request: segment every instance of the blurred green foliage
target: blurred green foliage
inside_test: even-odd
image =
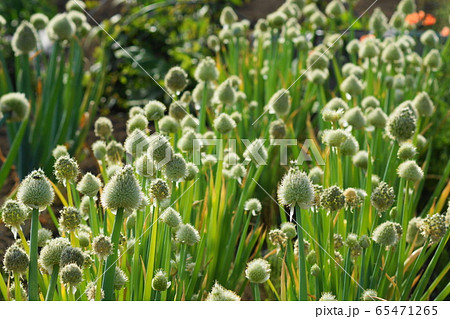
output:
[[[444,26],[449,26],[450,22],[450,1],[446,0],[417,0],[417,4],[418,8],[423,8],[424,12],[430,13],[436,17],[436,24],[431,28],[439,32]]]
[[[141,105],[149,99],[163,99],[168,98],[161,89],[149,76],[150,74],[160,85],[169,68],[177,64],[193,75],[193,67],[202,56],[210,54],[209,50],[206,46],[206,39],[214,25],[210,21],[218,21],[221,10],[226,5],[236,6],[242,4],[242,0],[222,1],[147,1],[143,7],[141,1],[137,4],[128,6],[122,15],[113,17],[104,23],[105,28],[115,41],[109,38],[111,48],[109,60],[109,73],[107,81],[108,85],[105,94],[108,100],[104,104],[104,113],[113,107],[126,108],[135,105]]]
[[[441,122],[435,133],[433,149],[434,153],[431,160],[430,167],[430,172],[432,173],[439,174],[450,158],[450,107],[449,109],[450,101],[450,90],[448,89],[450,84],[450,41],[447,41],[442,54],[442,67],[438,74],[443,81],[435,84],[439,89],[439,93],[437,94],[440,98],[437,102],[437,112],[443,116]]]
[[[26,19],[28,20],[33,13],[39,12],[44,14],[48,16],[52,16],[57,13],[57,6],[58,0],[0,0],[0,13],[6,20],[8,22],[6,31],[9,35],[15,30],[21,20]]]

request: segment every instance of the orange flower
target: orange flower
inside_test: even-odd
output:
[[[367,34],[360,37],[360,42],[362,42],[367,39],[374,38],[375,38],[375,35],[373,34]]]
[[[440,35],[443,37],[448,37],[450,34],[450,28],[448,26],[444,26],[440,33]]]
[[[417,24],[421,20],[419,14],[417,13],[411,13],[406,16],[405,21],[411,25]]]
[[[427,14],[423,11],[421,10],[418,12],[412,13],[407,15],[405,19],[405,21],[411,25],[413,25],[417,24],[421,22],[423,26],[428,26],[433,25],[436,23],[436,19],[433,15],[429,14]]]
[[[436,19],[433,15],[429,14],[426,14],[425,19],[422,21],[422,25],[427,26],[434,25],[436,23]]]
[[[425,15],[425,12],[422,10],[421,9],[418,13],[418,15],[420,20],[424,19]]]

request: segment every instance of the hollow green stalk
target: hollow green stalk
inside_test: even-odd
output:
[[[59,272],[59,265],[54,265],[52,271],[52,273],[50,278],[50,282],[48,286],[47,293],[45,299],[45,301],[52,301],[53,299],[54,293],[56,288],[57,280]]]
[[[410,271],[410,273],[406,282],[402,287],[402,291],[400,300],[405,301],[406,301],[411,290],[412,284],[418,269],[418,267],[421,262],[424,259],[425,255],[426,250],[427,252],[427,247],[429,242],[429,238],[427,238],[423,246],[419,255],[416,259]]]
[[[438,261],[441,254],[444,249],[445,248],[450,236],[450,232],[448,229],[447,232],[445,236],[441,239],[435,252],[424,273],[417,285],[417,287],[411,299],[412,300],[418,300],[421,295],[426,287],[427,284],[429,284],[431,276]]]
[[[111,238],[111,242],[113,246],[113,250],[111,255],[107,259],[105,270],[105,274],[103,280],[103,288],[105,295],[104,300],[114,300],[114,284],[115,268],[116,262],[118,258],[118,247],[120,235],[121,228],[123,223],[124,213],[124,209],[120,207],[117,211],[116,216],[114,223],[113,230]]]
[[[104,262],[102,258],[99,258],[98,263],[97,280],[96,285],[97,285],[96,289],[96,293],[95,300],[97,301],[101,301],[102,299],[102,287],[103,269],[103,262]]]
[[[144,218],[144,212],[137,211],[135,230],[135,238],[136,240],[133,248],[132,271],[131,275],[131,279],[133,290],[133,294],[134,300],[140,300],[139,289],[139,280],[141,263],[140,258],[140,251],[141,243],[140,245],[141,240]]]
[[[298,249],[299,253],[299,257],[298,261],[299,265],[299,301],[307,301],[307,286],[305,256],[303,238],[303,230],[301,216],[301,208],[296,205],[295,207],[297,223],[297,230],[299,247]]]
[[[68,198],[68,205],[71,207],[73,207],[73,202],[71,188],[71,183],[68,181],[66,181],[67,194]]]
[[[212,192],[212,205],[209,230],[208,234],[211,240],[211,248],[209,258],[211,258],[211,262],[209,266],[209,272],[210,277],[208,283],[212,284],[216,270],[219,255],[220,241],[221,227],[219,227],[220,223],[220,212],[219,208],[222,189],[223,158],[224,150],[224,144],[219,145],[219,158],[215,177],[214,186],[214,192]],[[218,138],[222,140],[223,136],[219,133]]]
[[[181,300],[181,298],[184,293],[184,284],[186,271],[185,270],[186,266],[186,262],[187,250],[186,244],[181,244],[180,251],[180,257],[178,273],[179,273],[179,283],[178,281],[179,286],[177,288],[177,293],[176,300]]]
[[[208,83],[206,80],[204,83],[202,95],[202,104],[200,107],[199,122],[199,126],[198,128],[200,133],[204,132],[205,131],[206,123],[206,107],[207,109],[206,101],[207,95]]]
[[[151,283],[155,267],[156,248],[156,244],[158,227],[158,223],[157,223],[159,216],[158,217],[159,211],[159,204],[156,200],[156,205],[154,210],[151,234],[150,246],[149,257],[147,267],[147,271],[145,283],[144,296],[144,300],[148,301],[151,300],[151,292],[152,290]]]
[[[89,197],[89,212],[90,216],[89,217],[89,221],[90,221],[93,234],[93,237],[97,236],[99,233],[98,214],[95,203],[93,197]]]
[[[38,233],[39,215],[39,211],[37,208],[33,208],[32,212],[32,216],[30,236],[30,259],[29,270],[28,287],[29,291],[28,292],[30,301],[39,301],[38,280]]]
[[[251,284],[252,294],[253,292],[254,301],[261,301],[259,286],[259,284],[255,283],[251,283],[250,286]]]
[[[20,282],[20,275],[16,272],[14,272],[14,279],[15,289],[14,293],[15,295],[15,300],[18,301],[22,301],[21,287]]]
[[[403,191],[403,178],[401,178],[400,185],[401,189],[399,189],[399,201],[397,205],[397,212],[398,222],[402,225],[404,232],[406,231],[409,219],[408,212],[405,208],[407,208],[408,200],[408,188],[409,184],[407,180]],[[397,284],[401,287],[403,280],[403,266],[404,254],[406,243],[406,236],[404,235],[399,238],[400,245],[399,243],[398,257],[397,276]],[[400,199],[401,201],[403,195],[403,203],[400,203]]]
[[[27,252],[25,253],[29,253],[29,246],[22,230],[20,226],[19,226],[17,230],[18,233],[25,251]]]
[[[329,290],[334,291],[336,287],[337,282],[336,281],[337,279],[336,274],[336,270],[335,268],[336,264],[334,260],[335,253],[334,252],[334,226],[332,213],[330,211],[329,222],[329,257],[330,265],[329,263],[330,269],[330,283]]]

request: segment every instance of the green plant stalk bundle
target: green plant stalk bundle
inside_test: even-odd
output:
[[[36,56],[30,57],[27,53],[15,57],[15,74],[11,75],[6,72],[0,72],[0,80],[8,85],[1,86],[0,95],[12,92],[24,92],[31,105],[30,115],[20,123],[7,123],[8,137],[12,144],[7,160],[0,170],[0,186],[4,184],[13,164],[20,179],[31,171],[40,167],[50,174],[52,162],[51,153],[55,146],[73,140],[70,151],[73,155],[77,155],[80,151],[88,132],[93,122],[101,95],[103,91],[106,66],[106,61],[102,58],[100,69],[89,76],[93,77],[86,86],[84,82],[85,70],[83,49],[79,39],[75,37],[69,41],[68,52],[64,48],[61,41],[56,41],[52,48],[49,59],[40,59],[44,52],[40,50]],[[0,56],[0,70],[7,70],[7,65],[4,58]],[[10,79],[15,77],[17,82],[13,85]]]
[[[414,68],[408,59],[401,68],[392,68],[378,56],[365,64],[353,54],[352,61],[364,71],[360,79],[364,85],[360,94],[347,93],[341,85],[346,77],[342,69],[345,58],[339,48],[328,58],[328,69],[332,69],[323,83],[313,83],[304,72],[311,63],[306,48],[286,37],[284,25],[280,30],[270,29],[264,38],[256,36],[251,43],[234,36],[217,53],[218,81],[205,82],[199,112],[191,114],[200,119],[195,132],[202,134],[211,131],[229,147],[233,139],[238,141],[236,152],[240,158],[244,158],[242,140],[266,139],[267,165],[257,165],[254,161],[244,162],[244,176],[232,176],[230,170],[233,166],[221,160],[227,151],[206,146],[201,150],[208,155],[216,155],[217,163],[200,164],[193,180],[169,180],[167,166],[150,177],[142,177],[135,160],[130,163],[143,194],[149,202],[134,210],[135,216],[119,208],[115,215],[90,196],[86,220],[81,218],[79,230],[71,233],[71,246],[81,246],[80,230],[90,228],[89,241],[83,252],[91,251],[93,238],[102,233],[111,238],[112,253],[105,262],[96,255],[92,264],[82,270],[82,281],[74,293],[58,281],[58,267],[50,274],[41,273],[37,266],[38,211],[33,209],[29,252],[30,262],[28,282],[30,300],[38,300],[44,296],[46,300],[87,300],[87,282],[96,285],[95,300],[203,300],[210,297],[216,283],[240,296],[249,287],[254,300],[319,300],[327,292],[342,300],[360,300],[368,289],[376,290],[378,298],[389,300],[443,300],[450,292],[444,279],[450,268],[439,264],[450,235],[447,229],[436,244],[428,238],[420,245],[405,239],[411,217],[442,213],[449,194],[448,181],[450,165],[445,166],[431,196],[423,207],[416,198],[422,196],[429,169],[435,138],[442,132],[436,114],[416,122],[419,127],[411,140],[415,146],[419,146],[419,132],[428,138],[427,144],[414,158],[423,170],[425,177],[414,183],[398,176],[396,169],[402,162],[398,155],[400,144],[385,133],[388,129],[370,127],[366,122],[362,130],[347,126],[346,121],[327,122],[321,113],[333,97],[341,97],[350,109],[362,105],[363,98],[373,94],[388,117],[398,103],[393,87],[387,85],[388,77],[400,74],[428,78],[423,87],[407,88],[403,93],[412,99],[423,88],[435,102],[443,96],[429,80],[440,77],[440,73],[425,67]],[[28,155],[42,155],[27,143],[34,142],[44,150],[39,163],[49,163],[51,149],[76,135],[84,136],[79,127],[86,110],[95,112],[105,81],[106,61],[93,84],[82,86],[83,54],[79,41],[73,38],[67,51],[56,42],[48,63],[41,73],[42,93],[34,94],[35,75],[26,57],[17,56],[16,67],[19,75],[16,86],[24,90],[32,104],[32,116],[20,125],[8,123],[8,131],[19,139],[12,142],[12,159],[5,162],[8,167],[12,162],[25,171],[35,167],[21,162]],[[326,161],[317,183],[325,189],[336,185],[346,201],[335,210],[324,208],[327,198],[321,196],[309,210],[295,206],[295,223],[288,237],[280,224],[288,221],[284,207],[276,201],[278,182],[291,165],[308,173],[322,162],[314,157],[311,162],[279,164],[278,146],[267,145],[272,133],[271,125],[276,118],[286,123],[285,137],[298,141],[288,148],[289,159],[298,159],[302,139],[311,138]],[[232,89],[244,92],[247,97],[232,105],[207,105],[206,85],[217,87],[232,74],[238,76],[241,83]],[[367,152],[367,163],[359,163],[339,146],[326,145],[325,129],[343,129],[358,142],[359,149]],[[259,284],[249,282],[245,272],[248,262],[261,257],[270,264],[270,278]],[[163,216],[169,206],[180,214],[179,219],[197,230],[190,243],[180,241],[179,226],[172,228]],[[290,90],[290,110],[285,114],[266,113],[271,95],[283,88]],[[396,198],[384,212],[375,207],[374,195],[381,180],[391,186]],[[395,245],[386,246],[376,240],[376,228],[386,221],[397,222]],[[219,132],[213,120],[221,113],[231,114],[238,112],[243,118],[226,135]],[[193,152],[180,149],[179,142],[188,130],[179,126],[170,133],[172,150],[189,162],[194,158]],[[171,194],[164,200],[155,199],[151,187],[155,178],[164,179]],[[61,195],[63,203],[80,208],[81,196],[73,183],[67,183],[67,200]],[[115,179],[111,173],[114,163],[107,157],[99,161],[103,186]],[[11,297],[4,279],[0,275],[0,292],[5,300],[20,299],[18,290],[20,279],[15,277],[16,290]],[[254,213],[247,209],[247,200],[260,199],[261,211]],[[141,130],[149,135],[150,126],[161,134],[162,122],[154,121]],[[119,288],[116,266],[129,278]],[[163,272],[168,284],[159,286],[155,276]],[[307,20],[300,34],[306,36],[313,24]],[[82,142],[77,139],[71,150],[80,151]],[[59,231],[64,220],[57,221],[50,207],[51,214]],[[0,78],[0,89],[9,85],[6,77]],[[358,194],[355,202],[350,201],[351,187]],[[256,109],[248,109],[251,101],[257,101]],[[367,119],[369,110],[363,109],[363,116]],[[397,215],[389,211],[396,206]],[[50,136],[48,143],[40,138]],[[339,196],[333,204],[342,202]],[[332,21],[331,28],[340,24]],[[331,87],[335,81],[340,87]]]

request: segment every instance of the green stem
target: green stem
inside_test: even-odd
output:
[[[29,276],[29,281],[28,286],[29,292],[29,301],[39,301],[38,280],[38,231],[39,215],[39,211],[37,208],[33,208],[32,212],[32,216],[30,236],[30,253]]]
[[[54,292],[56,288],[57,280],[59,272],[59,265],[55,265],[53,268],[46,296],[45,301],[53,301],[53,298]]]
[[[107,170],[105,159],[101,160],[101,174],[105,185],[108,181]]]
[[[252,292],[254,297],[254,301],[261,301],[259,286],[260,285],[256,283],[252,283],[250,284],[251,286]]]
[[[21,242],[27,254],[28,252],[29,254],[29,247],[26,239],[20,226],[19,226],[17,231],[21,240]]]
[[[96,284],[97,285],[96,289],[96,293],[95,300],[97,301],[101,301],[102,297],[102,286],[103,268],[103,258],[100,258],[98,261],[98,269],[97,276],[98,278]]]
[[[373,287],[374,285],[375,279],[376,281],[378,277],[376,275],[379,271],[379,266],[381,259],[382,252],[383,250],[383,246],[380,246],[378,250],[377,256],[375,261],[375,265],[373,269],[373,271],[370,282],[370,287]]]
[[[137,211],[137,217],[135,231],[135,235],[136,241],[134,245],[133,257],[132,262],[132,268],[133,270],[131,274],[132,279],[131,283],[133,288],[133,300],[141,300],[141,296],[139,294],[139,279],[141,262],[140,261],[140,253],[139,255],[141,244],[141,240],[140,240],[142,232],[143,226],[144,212]]]
[[[408,203],[408,188],[410,182],[406,181],[404,195],[404,201],[402,207],[399,207],[399,204],[397,204],[398,209],[397,214],[398,212],[399,222],[402,225],[403,229],[407,229],[409,219],[409,215],[407,210],[405,209]],[[398,286],[401,287],[403,280],[403,266],[404,254],[406,247],[406,236],[401,236],[400,241],[398,254],[397,283]],[[403,192],[403,189],[400,189],[399,192]],[[399,183],[402,185],[402,182]]]
[[[113,250],[112,254],[108,258],[106,264],[105,271],[105,275],[103,281],[103,288],[105,295],[104,300],[114,300],[114,287],[115,265],[118,258],[118,246],[120,235],[120,233],[123,221],[124,209],[120,207],[117,211],[112,233],[111,240],[113,246]]]
[[[419,255],[416,259],[412,267],[409,275],[405,285],[403,285],[402,290],[401,299],[399,300],[406,301],[411,291],[412,284],[416,274],[418,266],[423,259],[423,258],[426,254],[427,249],[429,241],[429,238],[427,238],[423,246]]]
[[[337,283],[335,283],[336,277],[335,270],[335,266],[334,255],[335,257],[334,248],[334,231],[333,216],[330,211],[329,222],[329,243],[330,265],[330,285],[329,289],[334,292],[334,288]]]
[[[73,202],[71,190],[71,185],[69,181],[66,181],[67,192],[68,200],[68,205],[71,207],[73,207]]]
[[[98,214],[97,210],[93,197],[89,197],[90,211],[89,209],[90,215],[89,217],[93,233],[93,237],[94,237],[98,235],[100,230],[99,231],[98,218]]]
[[[187,253],[185,244],[181,244],[180,253],[180,262],[178,271],[179,273],[179,286],[177,290],[177,300],[181,300],[182,294],[183,296],[184,286],[184,282],[186,263],[186,257]]]
[[[370,58],[366,59],[368,60],[367,79],[367,95],[373,95],[373,80],[371,59]]]
[[[208,82],[206,81],[205,80],[202,95],[202,104],[200,109],[199,122],[199,131],[200,133],[204,132],[206,124],[206,107],[207,109],[206,101],[208,86]]]
[[[394,141],[392,146],[391,149],[388,160],[388,164],[386,165],[386,169],[385,169],[382,181],[389,182],[386,180],[391,168],[393,161],[395,164],[396,158],[396,154],[398,149],[398,145],[397,142]]]
[[[67,301],[75,301],[75,297],[73,288],[70,284],[68,287],[67,285]]]
[[[151,284],[152,279],[156,261],[155,262],[156,254],[156,244],[158,227],[158,223],[157,223],[159,216],[158,217],[159,211],[159,204],[156,200],[156,205],[153,214],[153,219],[151,233],[150,249],[149,254],[147,267],[147,271],[145,283],[144,296],[144,301],[151,301],[151,293],[152,289]]]
[[[430,278],[434,271],[436,265],[442,252],[446,246],[450,236],[450,231],[447,231],[447,234],[441,239],[435,252],[425,271],[421,277],[419,283],[418,281],[417,287],[413,295],[409,300],[418,300],[419,296],[423,296],[423,291],[430,282]]]
[[[20,284],[20,275],[16,272],[14,272],[14,276],[15,290],[15,300],[18,301],[22,301],[21,287]]]
[[[307,292],[306,271],[305,256],[303,240],[303,231],[301,217],[301,211],[300,207],[296,206],[295,209],[296,210],[297,228],[299,246],[298,251],[299,249],[299,261],[298,259],[299,267],[299,301],[307,301]]]

